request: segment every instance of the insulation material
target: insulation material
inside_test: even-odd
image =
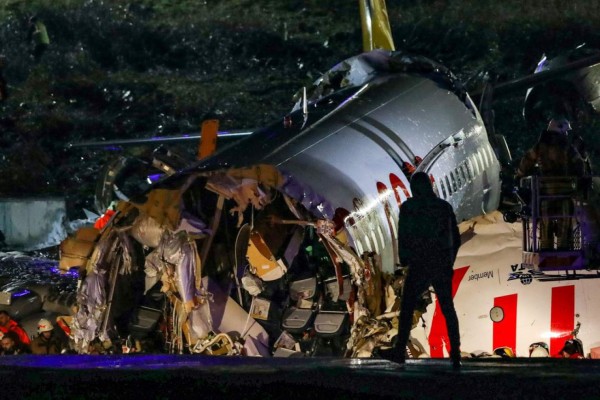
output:
[[[213,330],[212,319],[210,312],[210,302],[206,301],[188,314],[188,322],[190,329],[190,343],[196,343],[197,341],[207,337]]]
[[[146,256],[145,261],[145,287],[144,294],[160,280],[164,270],[164,264],[160,258],[160,255],[157,248]]]
[[[190,239],[186,232],[179,232],[176,234],[165,233],[160,250],[162,260],[173,266],[172,274],[171,278],[176,290],[185,306],[186,312],[190,312],[193,308],[199,304],[199,298],[197,297],[196,278],[196,264],[199,260],[195,241]]]
[[[219,194],[228,199],[232,199],[236,202],[237,206],[232,208],[229,213],[233,214],[238,213],[238,228],[243,224],[243,213],[250,204],[256,209],[261,209],[271,201],[270,196],[261,189],[257,180],[249,178],[237,179],[233,177],[219,174],[211,177],[206,185],[207,189]]]
[[[135,252],[133,245],[132,238],[124,232],[120,231],[118,233],[118,242],[120,247],[122,251],[120,259],[120,268],[118,272],[121,274],[130,274],[136,270],[137,270],[137,264],[138,263],[134,262]]]
[[[143,213],[153,218],[160,225],[166,225],[169,229],[173,230],[180,224],[181,196],[183,191],[181,188],[177,190],[155,189],[148,193],[146,202],[142,204],[132,204]]]
[[[110,265],[109,261],[114,255],[116,245],[115,240],[116,234],[113,229],[110,227],[103,232],[102,236],[94,249],[90,258],[86,266],[86,273],[97,272],[99,267]]]
[[[158,247],[161,238],[165,230],[163,226],[155,219],[143,213],[140,213],[133,223],[129,232],[132,237],[140,243],[147,247],[154,248]]]
[[[231,169],[227,171],[227,175],[232,177],[244,179],[251,179],[273,188],[279,188],[282,184],[284,180],[282,175],[274,166],[266,164],[259,164],[251,167]]]
[[[252,274],[248,271],[246,271],[241,280],[242,285],[245,290],[252,296],[256,296],[263,291],[263,286],[262,282],[259,278]]]
[[[72,333],[75,344],[75,349],[80,353],[87,353],[89,344],[95,339],[101,327],[100,326],[106,305],[106,286],[107,280],[106,275],[106,271],[99,271],[87,275],[82,284],[77,296],[78,310],[73,319]]]

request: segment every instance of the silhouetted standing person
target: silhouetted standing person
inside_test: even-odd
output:
[[[398,335],[393,352],[393,358],[400,363],[404,362],[406,355],[406,346],[412,326],[414,309],[419,296],[432,285],[445,317],[451,347],[450,354],[454,368],[460,368],[460,345],[459,324],[452,297],[453,265],[461,243],[455,215],[451,205],[435,195],[429,176],[423,172],[417,172],[411,178],[410,185],[413,196],[403,203],[400,209],[398,236],[400,260],[403,266],[408,266],[408,274],[403,288]]]
[[[46,27],[44,23],[36,16],[32,16],[29,21],[28,41],[33,41],[34,48],[32,52],[35,62],[38,62],[48,46],[49,46],[50,42]]]

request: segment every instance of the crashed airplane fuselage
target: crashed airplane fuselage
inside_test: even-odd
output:
[[[158,332],[159,340],[169,352],[214,354],[370,356],[375,348],[390,344],[399,302],[395,294],[403,278],[394,273],[399,264],[396,239],[398,207],[410,194],[408,179],[415,170],[428,172],[438,195],[453,204],[459,221],[496,209],[499,201],[499,165],[476,107],[449,71],[434,61],[397,52],[373,51],[341,62],[317,81],[290,114],[245,139],[220,150],[216,154],[156,183],[146,193],[127,193],[129,201],[121,201],[109,223],[94,236],[79,240],[80,246],[63,246],[61,268],[80,267],[82,283],[78,293],[78,309],[70,325],[78,352],[100,352],[129,337],[141,344],[153,332]]]

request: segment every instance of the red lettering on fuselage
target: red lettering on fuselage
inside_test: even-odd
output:
[[[404,184],[400,179],[399,177],[392,173],[390,173],[389,177],[392,188],[393,189],[398,206],[400,206],[402,202],[399,191],[401,189],[407,199],[408,198],[411,197],[409,192],[405,185]]]

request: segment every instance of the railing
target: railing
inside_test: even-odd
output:
[[[563,177],[551,177],[531,176],[522,179],[520,185],[521,191],[524,197],[528,197],[527,206],[522,213],[523,233],[523,263],[537,270],[547,271],[554,270],[576,270],[589,268],[589,258],[585,253],[597,244],[590,238],[594,236],[590,230],[581,228],[592,226],[586,219],[586,211],[588,196],[588,184],[586,178],[581,178],[569,176]]]

